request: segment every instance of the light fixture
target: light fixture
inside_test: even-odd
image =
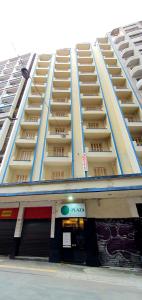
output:
[[[68,198],[68,201],[73,201],[73,196],[70,195]]]

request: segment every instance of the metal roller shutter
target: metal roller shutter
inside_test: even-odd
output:
[[[11,254],[12,248],[13,248],[14,234],[16,222],[16,220],[0,220],[0,255],[7,255]]]
[[[30,256],[43,257],[47,257],[49,256],[50,238],[50,234],[51,220],[49,219],[39,219],[41,220],[35,219],[32,220],[25,220],[23,226],[22,234],[21,239],[19,250],[19,256]]]

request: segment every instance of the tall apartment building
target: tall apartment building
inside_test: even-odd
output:
[[[142,21],[135,23],[122,27],[115,29],[110,33],[109,32],[108,37],[112,46],[125,73],[141,105],[142,105]]]
[[[29,54],[24,54],[26,55],[19,56],[8,60],[2,61],[0,63],[0,164],[1,164],[7,145],[16,117],[20,103],[22,98],[22,94],[26,83],[22,77],[21,70],[22,67],[26,67],[29,68],[31,67],[33,55]]]
[[[141,220],[142,212],[142,116],[141,104],[128,78],[109,37],[97,39],[95,45],[84,43],[77,44],[74,49],[58,49],[55,54],[44,54],[36,55],[31,69],[30,76],[26,84],[15,122],[1,166],[0,175],[0,254],[8,254],[12,258],[16,256],[38,256],[49,257],[49,261],[64,261],[97,266],[101,265],[136,266],[141,265],[142,247],[142,224]]]

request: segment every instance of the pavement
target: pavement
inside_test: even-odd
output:
[[[133,300],[142,300],[142,269],[112,268],[98,268],[65,264],[59,263],[60,264],[50,263],[46,261],[22,260],[23,259],[10,260],[5,257],[0,257],[0,300],[55,300],[60,298],[68,300],[73,300],[74,296],[78,300],[122,300],[126,299]]]

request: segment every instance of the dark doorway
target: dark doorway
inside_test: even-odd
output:
[[[50,243],[50,236],[51,220],[49,219],[44,219],[40,220],[36,219],[31,219],[33,220],[25,220],[23,226],[22,234],[20,244],[18,256],[28,256],[45,257],[49,257]]]
[[[84,264],[86,263],[85,238],[85,233],[84,228],[86,220],[82,218],[69,218],[67,219],[62,219],[62,260],[65,262],[76,263],[80,264]]]

